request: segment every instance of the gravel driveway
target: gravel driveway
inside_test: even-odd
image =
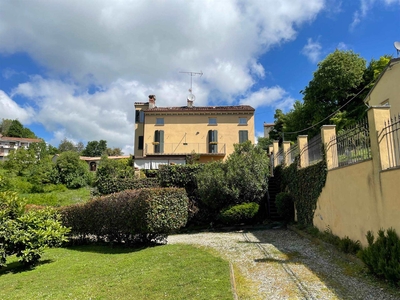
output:
[[[168,237],[168,244],[180,243],[201,245],[215,249],[226,259],[230,261],[242,274],[254,283],[258,290],[259,299],[392,299],[400,299],[399,295],[391,295],[388,291],[370,283],[363,276],[351,275],[351,266],[354,262],[345,259],[344,255],[339,255],[334,249],[311,241],[290,230],[275,229],[267,229],[263,230],[241,230],[226,232],[208,232],[174,235]]]

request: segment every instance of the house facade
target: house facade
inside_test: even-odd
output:
[[[392,117],[398,117],[400,113],[400,58],[394,58],[396,59],[391,59],[387,66],[378,78],[374,86],[369,93],[365,99],[365,103],[369,106],[390,106],[390,113]]]
[[[156,107],[156,96],[150,94],[148,102],[135,102],[136,115],[135,126],[135,167],[149,169],[158,169],[159,164],[184,164],[187,156],[194,152],[199,156],[199,162],[205,162],[216,160],[225,160],[234,150],[234,144],[240,143],[249,140],[254,144],[254,108],[248,105],[232,106],[208,106],[198,107],[193,105],[193,101],[187,100],[186,106],[168,107]]]
[[[2,136],[0,133],[0,161],[5,160],[8,155],[13,151],[17,150],[17,149],[22,147],[26,149],[28,148],[31,143],[41,142],[41,139],[26,138],[10,137]]]

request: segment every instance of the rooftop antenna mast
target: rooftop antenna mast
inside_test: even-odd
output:
[[[184,71],[178,73],[183,73],[190,74],[191,78],[191,83],[189,91],[192,95],[192,80],[193,76],[199,75],[201,77],[203,74],[201,70],[199,74],[199,72],[182,72]]]

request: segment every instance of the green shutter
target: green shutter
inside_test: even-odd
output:
[[[164,132],[165,131],[161,130],[159,132],[159,143],[160,149],[159,153],[164,153]]]
[[[246,130],[240,130],[239,133],[239,143],[242,143],[247,141],[248,139],[248,131]]]

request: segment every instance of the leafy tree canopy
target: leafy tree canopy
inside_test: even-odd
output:
[[[357,122],[365,116],[366,112],[366,108],[363,102],[366,96],[372,87],[375,81],[387,65],[392,56],[384,55],[378,60],[372,59],[367,68],[365,59],[352,51],[346,51],[336,50],[319,63],[317,69],[314,73],[313,78],[301,93],[303,94],[303,101],[296,101],[292,109],[286,114],[277,108],[274,116],[275,120],[275,125],[270,134],[270,138],[274,140],[295,140],[299,134],[304,134],[312,137],[319,133],[320,127],[324,124],[335,124],[338,131]]]
[[[59,153],[61,153],[69,151],[77,152],[77,148],[73,142],[65,138],[59,143],[58,149]]]
[[[105,140],[102,140],[98,141],[89,141],[86,147],[82,152],[83,157],[84,156],[95,157],[99,157],[106,153],[107,147],[107,143]]]
[[[0,133],[5,136],[11,137],[30,138],[37,138],[35,134],[28,128],[24,127],[18,120],[2,119],[2,121],[0,124]]]

